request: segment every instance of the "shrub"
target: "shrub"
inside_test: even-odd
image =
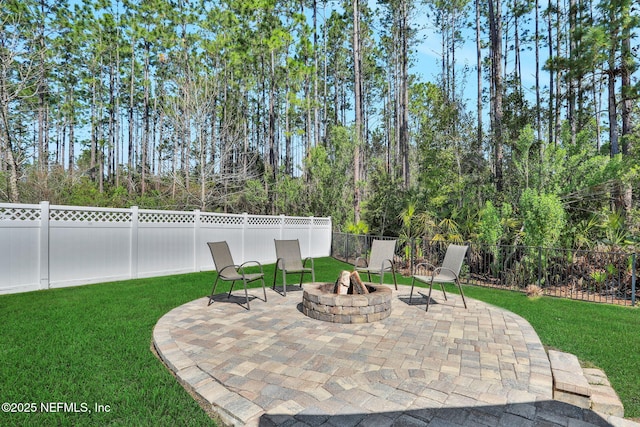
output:
[[[523,218],[524,226],[524,242],[526,246],[547,247],[553,247],[558,240],[566,224],[566,215],[561,202],[556,195],[548,194],[539,194],[528,188],[522,195],[520,201],[521,214]]]

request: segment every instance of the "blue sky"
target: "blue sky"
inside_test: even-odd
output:
[[[415,48],[415,63],[412,72],[423,77],[424,80],[434,81],[440,72],[441,66],[441,36],[435,30],[432,24],[423,12],[419,18],[425,21],[414,24],[421,26],[419,37],[423,40]],[[456,50],[456,71],[460,76],[464,69],[468,68],[468,74],[464,84],[464,96],[468,108],[475,111],[477,91],[475,28],[463,28],[462,32],[464,41]],[[531,89],[529,96],[531,100],[535,101],[535,93],[533,89],[535,85],[535,52],[532,50],[521,53],[522,67],[522,78],[524,90]],[[514,52],[507,52],[507,72],[513,71],[514,63]],[[542,67],[548,56],[548,52],[546,47],[541,46],[540,53],[540,63]],[[549,76],[541,67],[540,79],[543,86],[548,82]],[[483,87],[486,91],[489,85],[484,74]],[[471,8],[469,19],[475,19],[475,13]],[[489,54],[488,48],[482,51],[483,58]],[[546,31],[542,21],[540,32]],[[529,31],[533,32],[533,22]],[[486,40],[486,33],[481,36]],[[546,8],[546,3],[541,7]]]
[[[435,80],[440,70],[441,53],[440,40],[440,35],[436,33],[432,24],[426,16],[426,6],[421,6],[422,10],[415,20],[422,20],[422,22],[412,22],[417,27],[421,27],[420,35],[424,40],[415,47],[416,51],[415,55],[416,63],[412,70],[413,73],[423,76],[427,80]],[[477,89],[475,68],[476,62],[475,32],[473,28],[464,28],[462,32],[465,40],[463,45],[457,51],[457,69],[461,70],[467,65],[471,70],[466,83],[465,98],[469,109],[475,110],[475,101]],[[522,78],[525,94],[531,101],[535,101],[535,54],[534,47],[530,44],[531,50],[523,51],[521,55],[522,65]],[[548,49],[543,42],[540,48],[540,85],[547,88],[549,80],[549,74],[542,68],[548,57]],[[546,23],[543,17],[543,11],[548,8],[549,0],[540,0],[540,37],[546,37],[547,33]],[[640,36],[637,28],[632,39],[632,47],[636,52],[640,52]],[[514,52],[507,52],[507,72],[512,72],[514,65]],[[534,31],[533,12],[528,29],[533,36]],[[640,79],[640,69],[634,73],[633,78],[636,84]],[[631,12],[636,16],[640,16],[640,7]],[[471,19],[475,19],[475,12],[470,9]],[[489,54],[487,48],[483,52],[483,57]],[[487,84],[485,80],[484,86],[486,90]],[[514,32],[510,30],[510,37]],[[375,1],[370,0],[370,4]]]

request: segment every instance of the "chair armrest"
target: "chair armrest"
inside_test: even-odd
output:
[[[308,257],[304,259],[303,263],[303,267],[305,267],[308,260],[310,260],[311,264],[311,269],[314,269],[314,259],[312,257]]]
[[[260,269],[261,274],[264,274],[262,265],[260,262],[256,261],[248,261],[237,267],[240,273],[240,274],[244,275],[244,270],[247,266],[254,265],[259,267]]]
[[[421,267],[426,267],[430,270],[435,270],[437,267],[435,265],[425,262],[417,264],[414,268],[414,270],[418,270]]]
[[[437,267],[433,272],[433,276],[435,277],[443,271],[447,271],[451,272],[456,280],[460,279],[459,278],[458,274],[454,271],[445,267]]]
[[[278,258],[275,265],[276,271],[279,270],[285,270],[285,259],[283,258]],[[282,264],[282,266],[279,265]]]
[[[354,263],[354,267],[356,268],[360,267],[358,265],[359,260],[365,261],[364,262],[365,265],[362,267],[366,268],[368,267],[368,263],[366,259],[362,257],[357,257]]]
[[[230,268],[234,270],[235,271],[239,268],[241,267],[237,265],[229,265],[227,266],[226,266],[219,271],[217,271],[218,276],[220,276],[224,278],[224,271]]]
[[[389,266],[392,267],[394,266],[393,261],[389,259],[386,259],[382,261],[381,267],[381,271],[384,271],[386,263],[389,263]]]

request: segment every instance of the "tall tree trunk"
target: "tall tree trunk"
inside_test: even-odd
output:
[[[313,85],[313,106],[314,128],[314,134],[313,145],[316,146],[321,139],[320,132],[319,107],[320,103],[319,98],[318,69],[319,67],[318,50],[317,14],[317,0],[312,0],[313,26],[313,48],[314,62]],[[306,153],[308,158],[310,153]]]
[[[555,136],[554,108],[555,104],[555,98],[554,71],[552,68],[549,72],[549,90],[548,113],[548,143],[551,144],[556,145]],[[553,58],[553,39],[552,35],[553,31],[552,18],[552,8],[550,3],[547,12],[547,32],[548,54],[548,58]]]
[[[115,162],[115,183],[116,187],[120,187],[120,173],[121,169],[120,166],[122,159],[122,154],[120,148],[120,95],[120,53],[119,49],[120,43],[120,24],[119,5],[119,1],[116,1],[116,28],[115,65],[115,90],[116,94],[114,97],[114,128]]]
[[[595,116],[596,128],[596,148],[597,152],[600,152],[601,146],[601,120],[603,84],[601,78],[596,77],[599,72],[595,63],[592,68],[593,80],[592,93],[593,103],[596,112]],[[590,22],[594,22],[593,1],[589,1]]]
[[[521,60],[520,51],[521,53],[520,38],[520,31],[519,24],[520,12],[519,10],[520,6],[518,0],[514,0],[514,45],[515,77],[517,90],[520,97],[523,97],[522,77]]]
[[[99,193],[104,193],[104,148],[101,143],[97,148],[97,154],[96,161],[97,159],[98,177],[98,187]],[[104,137],[103,132],[102,126],[99,126],[96,135],[98,141],[102,141]],[[100,119],[99,122],[102,122],[102,114],[100,111],[99,116]]]
[[[326,53],[323,60],[323,97],[322,120],[322,139],[321,141],[325,142],[328,129],[328,100],[329,102],[328,94],[329,90],[327,82],[328,80],[328,61]],[[323,52],[327,52],[327,25],[323,25]],[[326,16],[326,2],[323,2],[323,16]]]
[[[631,151],[631,135],[633,135],[633,130],[632,115],[633,103],[630,94],[632,90],[631,79],[631,71],[634,61],[631,49],[631,42],[630,29],[626,25],[622,30],[622,53],[621,57],[622,103],[622,109],[621,113],[622,119],[622,153],[627,156]],[[627,183],[622,190],[622,207],[628,213],[633,207],[633,187]]]
[[[610,60],[608,73],[608,105],[609,127],[610,151],[611,156],[614,156],[620,153],[618,139],[617,112],[615,86],[615,69],[610,67],[616,67]]]
[[[562,74],[560,70],[556,70],[555,83],[554,92],[555,90],[554,121],[554,141],[556,144],[561,133],[561,108],[562,104],[561,81]],[[555,39],[556,45],[556,55],[561,55],[562,31],[561,26],[562,20],[562,16],[560,0],[557,0],[556,5],[556,35]]]
[[[570,127],[570,136],[571,144],[575,146],[577,134],[576,99],[577,93],[575,73],[569,72],[568,74],[568,112],[567,117]],[[577,21],[577,9],[576,0],[569,0],[569,57],[572,61],[577,54],[577,37],[576,33]],[[574,62],[574,67],[576,66]]]
[[[160,112],[160,115],[158,119],[158,138],[157,136],[158,144],[158,148],[157,171],[156,190],[159,191],[160,189],[160,183],[164,170],[163,168],[161,143],[164,139],[164,131],[165,113],[163,108],[159,108]],[[161,86],[159,90],[162,90]]]
[[[409,108],[408,101],[409,94],[408,83],[408,11],[407,0],[401,0],[400,11],[400,40],[401,44],[400,61],[400,143],[402,162],[403,188],[408,189],[410,185],[409,142],[408,112]]]
[[[541,113],[542,109],[540,87],[540,31],[539,0],[535,0],[535,31],[534,35],[535,49],[535,81],[536,103],[536,128],[538,141],[542,141],[542,122]],[[543,144],[540,144],[541,151],[540,162],[542,162],[542,150]]]
[[[543,180],[543,176],[542,172],[544,155],[545,144],[543,143],[542,128],[542,105],[540,89],[540,31],[539,0],[535,0],[535,49],[535,81],[536,103],[536,136],[539,146],[538,173],[538,191],[542,193]]]
[[[129,105],[128,118],[129,122],[128,137],[128,159],[127,163],[128,167],[128,181],[129,193],[132,194],[134,190],[134,111],[135,99],[134,97],[135,93],[134,88],[135,90],[135,41],[132,35],[131,46],[131,60],[129,96]],[[177,152],[173,154],[177,156]]]
[[[278,153],[276,137],[276,77],[275,73],[276,69],[275,60],[275,54],[274,50],[271,50],[270,55],[270,71],[269,75],[270,85],[269,95],[268,126],[269,156],[269,164],[271,168],[272,177],[275,179],[278,167]]]
[[[393,87],[392,76],[389,76],[387,83],[387,91],[385,107],[385,119],[387,132],[385,132],[386,146],[386,171],[388,175],[392,177],[393,147],[392,128],[393,130]]]
[[[492,79],[491,80],[493,85],[492,114],[492,129],[494,148],[494,178],[497,192],[501,193],[503,189],[503,173],[502,169],[503,155],[503,132],[502,128],[503,114],[503,96],[502,53],[502,27],[501,4],[501,0],[489,0],[489,13],[490,27]]]
[[[481,16],[480,9],[480,0],[475,0],[475,24],[476,46],[477,90],[477,134],[476,145],[473,152],[480,158],[482,150],[483,130],[483,113],[482,90],[482,48],[481,39],[480,16]]]
[[[47,116],[46,112],[47,110],[47,87],[46,58],[45,53],[46,49],[45,36],[45,21],[47,14],[45,0],[40,0],[40,33],[38,37],[39,51],[39,63],[38,84],[37,88],[38,94],[38,134],[37,138],[38,142],[38,157],[37,161],[38,169],[42,174],[46,171],[48,164],[48,151],[46,138]],[[42,183],[46,186],[46,180]]]
[[[622,103],[621,107],[622,135],[622,153],[626,155],[630,153],[630,137],[633,132],[632,115],[633,105],[633,101],[631,97],[631,92],[633,91],[631,79],[632,69],[634,63],[634,59],[631,47],[631,32],[628,24],[622,28],[621,51],[621,64],[620,69],[622,85],[621,92]],[[623,8],[623,14],[630,12],[628,6]]]
[[[9,201],[13,203],[19,203],[20,199],[20,194],[18,185],[19,177],[19,166],[14,152],[13,139],[10,129],[9,111],[8,108],[9,104],[5,98],[6,93],[5,82],[2,82],[2,91],[0,92],[2,104],[1,117],[3,123],[1,127],[4,131],[3,139],[5,140],[5,149],[6,163],[8,164],[9,174],[8,178],[9,196]]]
[[[115,131],[116,126],[115,124],[116,120],[115,97],[115,73],[113,65],[112,63],[109,68],[109,126],[108,124],[109,132],[109,152],[108,159],[109,166],[108,171],[108,175],[112,184],[115,177],[115,166],[116,162],[114,152],[117,143],[117,139]]]
[[[395,171],[394,176],[401,180],[402,177],[402,148],[400,143],[401,139],[401,114],[402,110],[401,103],[401,58],[400,53],[398,49],[394,49],[394,74],[393,78],[394,82],[394,102],[393,106],[394,116],[393,161],[393,167]],[[394,33],[394,40],[399,40],[400,25],[398,21]]]
[[[359,0],[353,0],[353,52],[354,74],[355,121],[355,139],[353,160],[354,164],[353,170],[354,178],[354,223],[358,223],[360,219],[361,202],[360,185],[360,146],[362,139],[362,115],[361,96],[362,86],[361,63],[360,40],[360,15]]]
[[[74,89],[72,85],[69,90],[70,108],[69,116],[68,121],[69,130],[68,153],[68,169],[69,177],[73,178],[75,166],[75,110]]]
[[[144,196],[146,192],[146,185],[148,165],[149,138],[150,130],[150,112],[149,89],[149,70],[150,42],[145,40],[145,48],[144,75],[143,79],[144,83],[143,102],[143,109],[144,113],[143,120],[143,134],[141,140],[141,195]]]
[[[97,99],[97,95],[96,80],[94,79],[92,83],[91,89],[92,93],[91,114],[91,118],[90,120],[91,124],[90,155],[90,176],[92,181],[95,182],[97,177],[97,173],[96,169],[97,163],[97,151],[98,137],[97,133],[99,124],[97,117],[98,112]]]
[[[618,134],[617,111],[616,86],[616,53],[617,55],[619,29],[617,26],[618,19],[615,10],[611,7],[609,10],[609,22],[612,27],[610,30],[610,37],[608,57],[608,68],[607,72],[608,82],[608,106],[609,128],[610,152],[611,156],[617,155],[620,151],[619,147]]]
[[[178,176],[178,162],[180,150],[180,142],[182,138],[181,136],[180,125],[178,125],[178,129],[174,129],[173,142],[173,150],[171,158],[171,164],[172,182],[171,191],[172,199],[176,200],[175,199],[177,194]]]
[[[290,105],[288,95],[285,100],[285,173],[288,175],[292,174],[292,142],[290,124]],[[286,84],[285,91],[287,94],[290,90],[289,83],[289,77]]]
[[[56,150],[55,160],[55,164],[60,167],[61,170],[64,170],[64,162],[66,149],[67,125],[68,120],[66,116],[63,115],[62,122],[57,125]],[[2,151],[0,149],[0,165],[3,159],[2,155]]]
[[[206,211],[206,149],[204,124],[201,116],[197,118],[200,123],[200,125],[196,127],[198,134],[198,138],[200,170],[200,208],[202,211]]]
[[[243,148],[243,162],[242,175],[243,179],[248,179],[248,168],[250,139],[249,124],[246,118],[243,122],[244,133],[243,138],[244,143]],[[244,108],[242,109],[246,111],[245,117],[249,117],[249,102],[248,95],[242,96]],[[214,112],[216,108],[217,98],[217,90],[216,95],[214,101],[213,106]],[[212,153],[212,159],[211,163],[214,164],[214,153]]]

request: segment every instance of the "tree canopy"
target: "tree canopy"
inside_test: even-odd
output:
[[[494,240],[525,237],[533,244],[582,245],[586,235],[593,241],[633,242],[639,228],[638,204],[640,77],[638,69],[640,8],[633,0],[510,1],[486,0],[448,2],[404,0],[355,1],[221,0],[215,2],[180,0],[86,0],[79,2],[40,0],[2,0],[0,10],[0,201],[146,207],[277,214],[331,216],[337,228],[354,227],[384,234],[416,233],[406,225],[407,215],[429,220],[431,237]],[[415,65],[425,29],[431,34],[426,42],[439,56],[436,76],[425,76]],[[471,108],[466,89],[474,73],[478,91]],[[465,57],[464,47],[475,37],[476,58]]]

